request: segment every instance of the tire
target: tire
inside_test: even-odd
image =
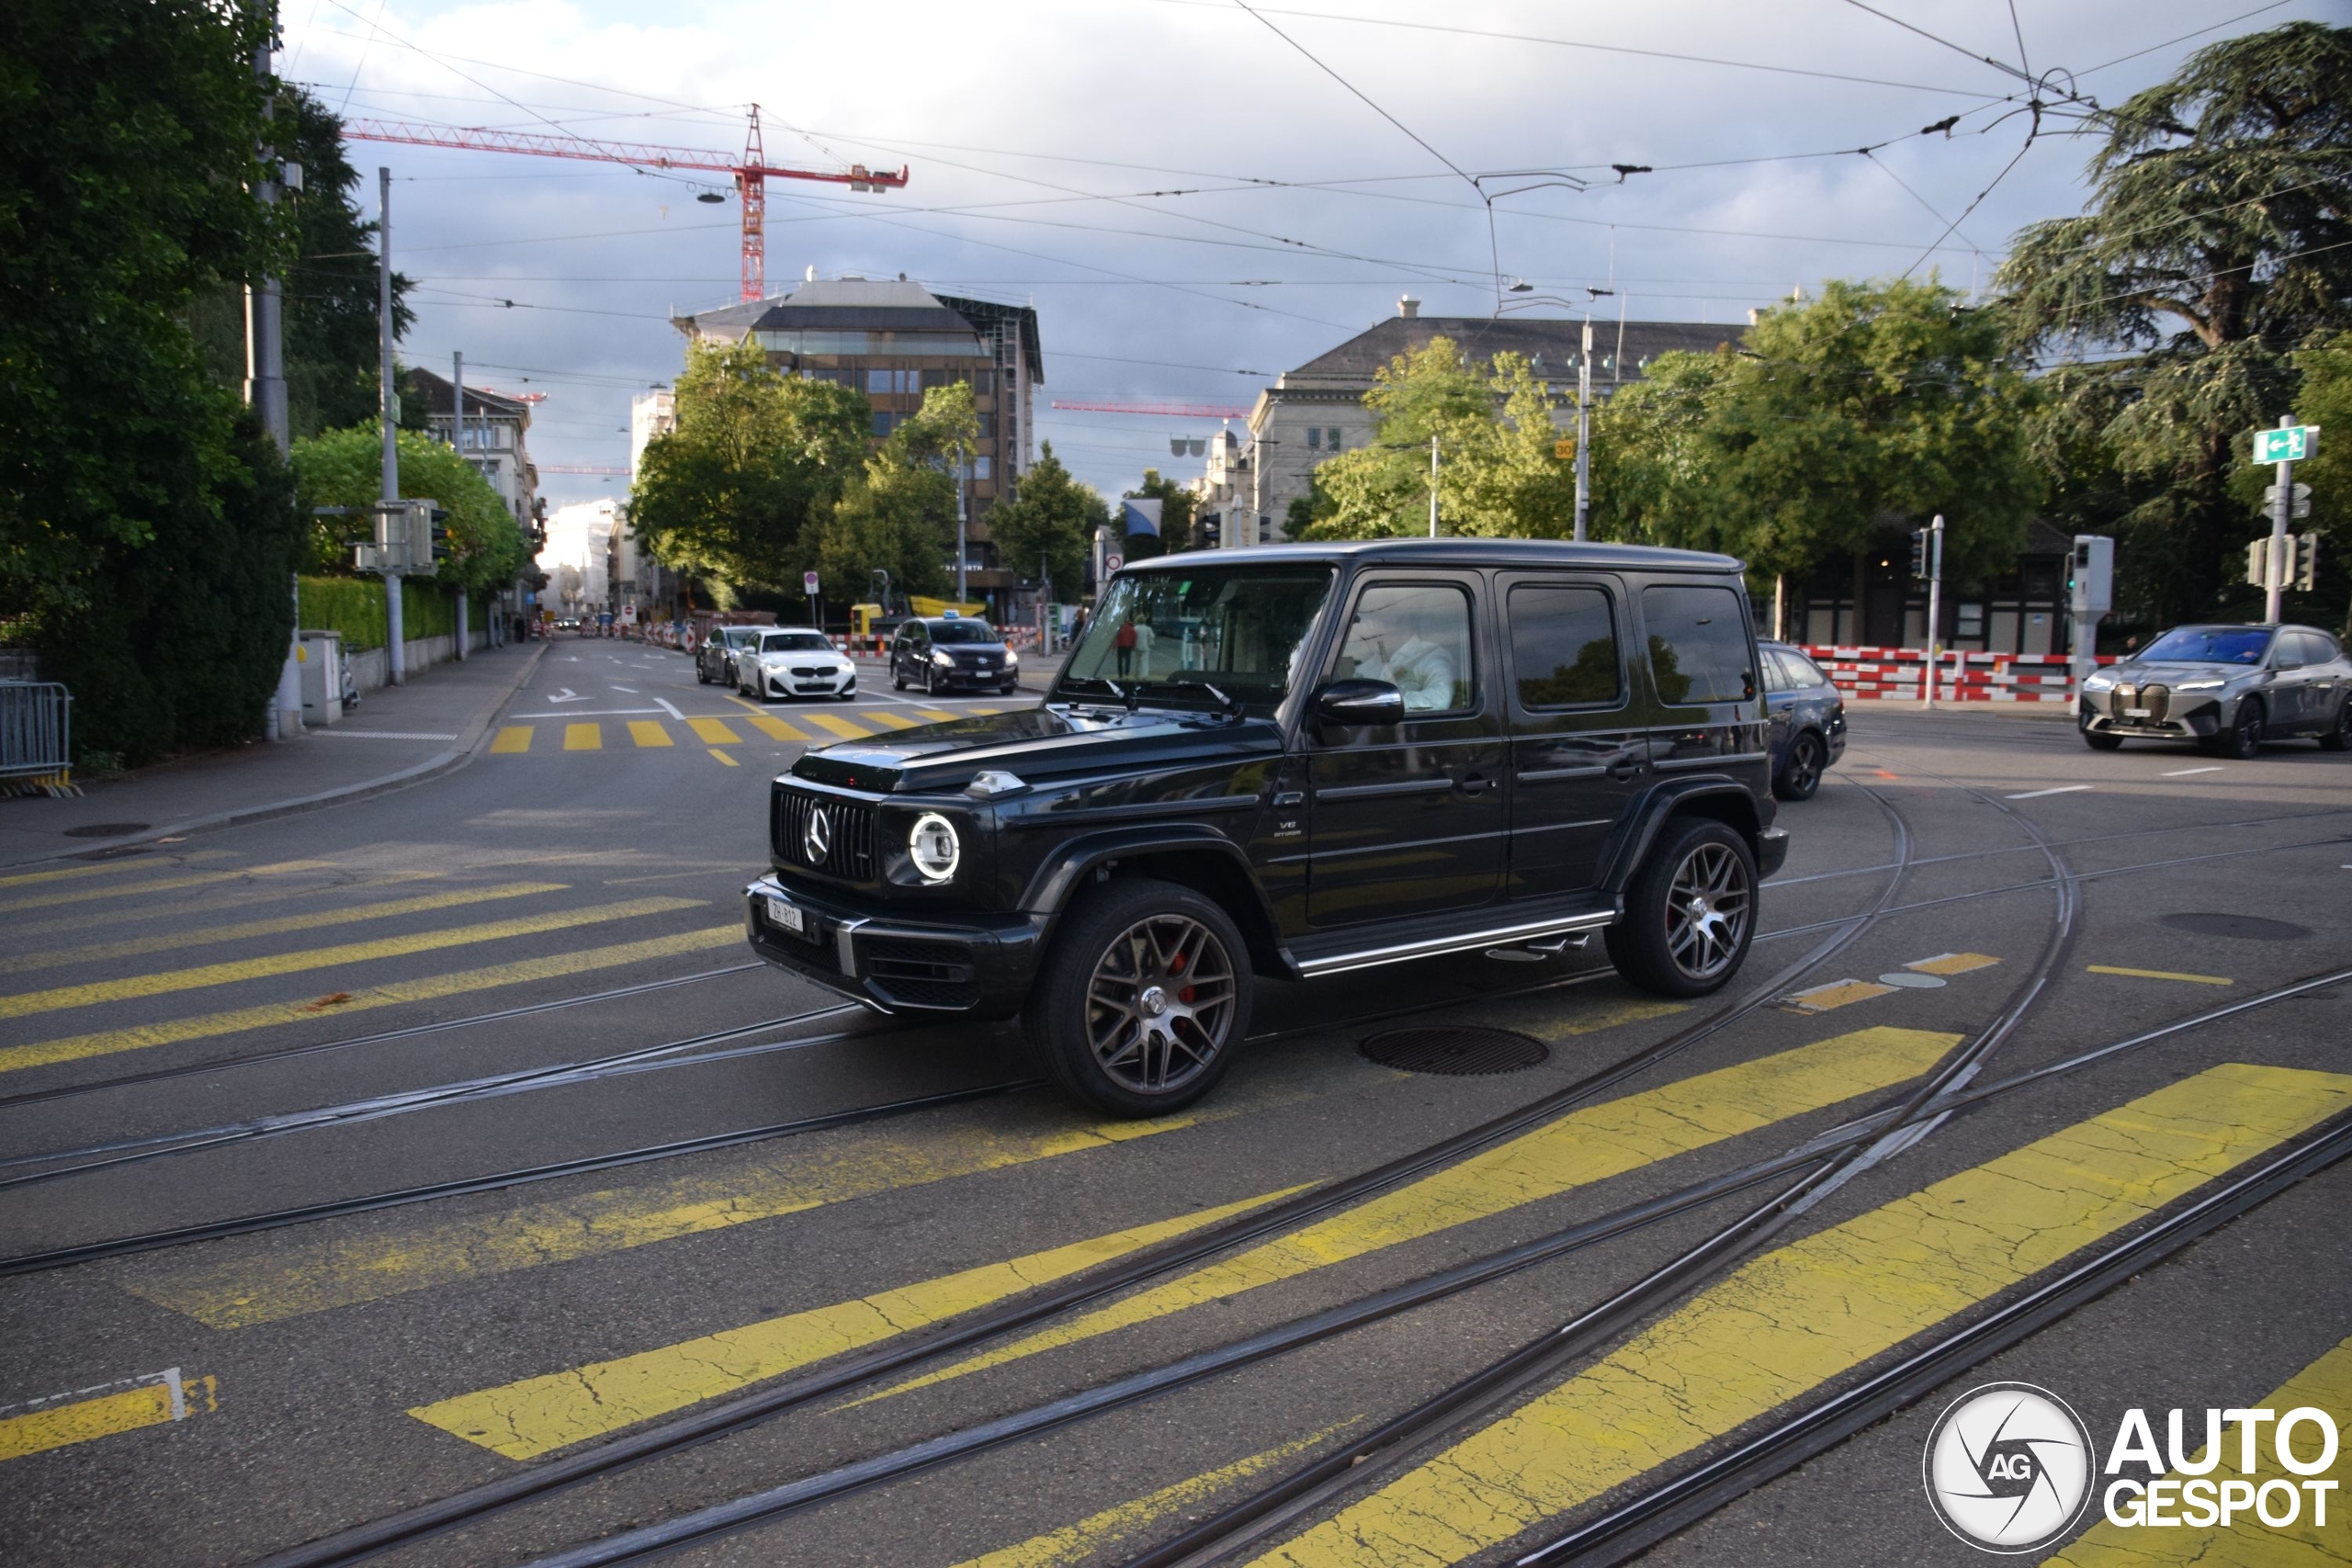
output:
[[[926,696],[937,696],[937,676],[935,669],[926,663],[924,670],[922,689]]]
[[[699,659],[696,667],[696,677],[698,684],[711,684],[711,679]]]
[[[1014,694],[1019,691],[1018,682],[1002,686],[998,689],[998,694],[1001,696],[1010,696]]]
[[[1251,976],[1245,942],[1227,911],[1197,891],[1157,879],[1124,878],[1093,888],[1064,918],[1023,1013],[1023,1032],[1043,1071],[1066,1093],[1102,1111],[1125,1119],[1170,1113],[1203,1098],[1221,1080],[1248,1029]]]
[[[894,690],[902,693],[907,690],[907,682],[899,673],[894,662],[891,668],[891,683]]]
[[[2120,750],[2123,738],[2115,735],[2086,730],[2081,733],[2086,745],[2096,750],[2111,751]]]
[[[2259,701],[2249,698],[2241,701],[2236,716],[2231,727],[2214,738],[2213,750],[2216,754],[2240,761],[2252,760],[2256,756],[2266,734],[2266,716]]]
[[[1681,998],[1708,995],[1728,982],[1742,965],[1754,933],[1758,879],[1752,852],[1743,836],[1717,820],[1691,818],[1670,820],[1626,889],[1623,917],[1606,930],[1605,942],[1613,964],[1630,983],[1656,994]],[[1692,920],[1692,898],[1700,899],[1701,919]]]
[[[1811,799],[1817,792],[1826,764],[1826,748],[1820,737],[1810,729],[1800,733],[1792,739],[1781,770],[1773,782],[1773,793],[1778,799],[1787,802],[1800,802]]]
[[[2318,737],[2319,745],[2324,750],[2341,752],[2352,749],[2352,695],[2347,695],[2344,702],[2339,704],[2334,724]]]

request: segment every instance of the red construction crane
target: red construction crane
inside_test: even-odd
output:
[[[1247,419],[1250,413],[1250,409],[1223,405],[1193,404],[1153,404],[1056,400],[1050,403],[1051,408],[1057,410],[1206,419]]]
[[[741,298],[748,301],[764,298],[764,180],[770,176],[848,185],[855,192],[886,192],[906,186],[910,171],[872,170],[854,163],[846,172],[826,172],[769,164],[764,158],[757,104],[751,106],[745,152],[740,159],[708,151],[480,128],[450,127],[361,119],[345,120],[342,132],[347,139],[574,159],[663,169],[721,172],[731,175],[741,200]],[[723,199],[713,193],[705,199]]]

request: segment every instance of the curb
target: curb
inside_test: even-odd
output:
[[[5,863],[11,866],[40,864],[51,861],[90,858],[96,853],[151,843],[165,837],[185,837],[308,812],[330,806],[393,792],[453,772],[471,761],[486,734],[509,706],[550,645],[543,640],[510,681],[462,727],[451,749],[396,773],[308,795],[238,810],[150,827],[135,834],[85,844],[74,850]]]

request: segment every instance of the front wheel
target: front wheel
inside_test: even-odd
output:
[[[1723,987],[1738,970],[1753,938],[1758,878],[1752,852],[1742,836],[1720,821],[1689,818],[1668,825],[1626,891],[1623,916],[1605,932],[1611,960],[1628,981],[1656,994],[1684,998],[1706,995]]]
[[[1202,1099],[1224,1075],[1247,1030],[1250,1000],[1246,944],[1230,917],[1215,902],[1191,889],[1157,879],[1119,879],[1095,889],[1066,918],[1023,1013],[1024,1033],[1046,1073],[1067,1093],[1103,1111],[1120,1117],[1149,1117],[1171,1112]]]
[[[1794,738],[1780,775],[1773,783],[1773,794],[1781,801],[1801,802],[1812,798],[1818,789],[1825,765],[1825,746],[1818,736],[1808,729]]]
[[[2085,743],[2092,750],[2103,751],[2111,751],[2119,750],[2122,743],[2122,738],[2112,734],[2086,730],[2082,732]]]
[[[2240,761],[2255,759],[2266,736],[2266,719],[2260,702],[2249,699],[2241,702],[2234,721],[2216,737],[2213,749],[2218,754]]]
[[[2341,752],[2352,749],[2352,695],[2348,695],[2338,706],[2334,724],[2318,738],[2320,747],[2324,750]]]

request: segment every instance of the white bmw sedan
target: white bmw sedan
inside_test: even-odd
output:
[[[778,629],[761,632],[756,647],[744,649],[738,656],[739,686],[743,694],[763,701],[777,697],[817,696],[848,699],[855,694],[856,667],[820,633],[811,629]]]

